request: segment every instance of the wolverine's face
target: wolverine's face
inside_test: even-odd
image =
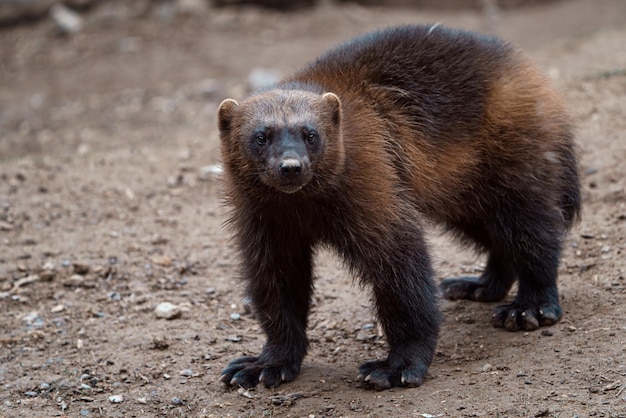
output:
[[[254,96],[239,104],[233,100],[226,100],[220,106],[218,115],[223,154],[226,165],[229,161],[238,162],[238,165],[231,165],[230,170],[254,175],[263,183],[285,193],[295,193],[309,184],[314,177],[318,162],[322,160],[328,142],[336,142],[336,138],[339,134],[340,110],[339,98],[331,93],[320,95],[303,91],[277,90]]]

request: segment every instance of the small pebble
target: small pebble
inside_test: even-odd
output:
[[[49,12],[52,19],[55,22],[59,29],[68,34],[73,34],[80,31],[83,26],[83,20],[81,16],[72,10],[66,7],[62,4],[56,4],[50,8]]]
[[[114,301],[120,301],[122,298],[120,293],[116,292],[109,292],[108,295],[109,298]]]
[[[165,319],[170,320],[175,319],[181,317],[182,313],[181,309],[177,306],[171,303],[167,302],[163,302],[158,305],[155,309],[155,314],[157,318]]]
[[[24,394],[29,397],[34,397],[38,396],[38,393],[34,391],[26,391]]]
[[[194,372],[190,369],[185,369],[178,373],[182,376],[188,377],[192,377],[194,374]]]
[[[553,332],[550,330],[542,330],[541,333],[542,336],[553,336]]]
[[[51,313],[58,313],[62,312],[65,308],[64,305],[60,304],[51,308]]]
[[[169,374],[165,373],[164,372],[163,377],[166,381],[167,380],[171,379],[171,376]]]
[[[171,399],[171,403],[174,405],[183,405],[186,403],[183,400],[177,397],[174,397]]]
[[[376,338],[376,335],[371,333],[372,332],[364,331],[359,331],[356,336],[356,340],[359,341],[365,341],[372,340]]]
[[[50,384],[45,382],[43,383],[41,383],[39,387],[42,390],[46,390],[50,389]]]
[[[482,366],[482,371],[485,372],[490,372],[492,369],[492,365],[488,363],[487,363]]]
[[[87,384],[83,383],[80,385],[80,389],[83,390],[90,390],[91,388],[91,386]]]
[[[113,395],[108,398],[111,403],[122,403],[123,401],[124,400],[122,395]]]
[[[73,270],[75,274],[85,275],[86,274],[90,271],[90,265],[85,263],[75,262],[73,264]]]
[[[241,315],[238,313],[231,313],[230,316],[231,319],[234,320],[239,320],[241,319]]]
[[[73,274],[63,282],[63,285],[67,287],[78,287],[91,288],[95,287],[95,283],[88,281],[83,275],[77,274]]]
[[[240,342],[242,340],[241,336],[233,335],[234,336],[230,336],[226,337],[226,340],[232,342]]]

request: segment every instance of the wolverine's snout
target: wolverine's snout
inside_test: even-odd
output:
[[[302,172],[302,164],[300,160],[295,158],[287,158],[282,160],[279,164],[279,169],[280,175],[287,179],[294,179],[298,177]]]

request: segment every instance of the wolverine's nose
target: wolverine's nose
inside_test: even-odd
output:
[[[300,160],[293,158],[289,158],[282,160],[279,166],[279,170],[281,175],[287,178],[292,179],[297,177],[301,174],[302,170],[302,164]]]

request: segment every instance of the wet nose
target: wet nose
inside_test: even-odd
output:
[[[302,170],[302,164],[300,160],[293,158],[289,158],[282,160],[279,166],[279,170],[281,175],[287,178],[293,179],[297,177],[301,174]]]

